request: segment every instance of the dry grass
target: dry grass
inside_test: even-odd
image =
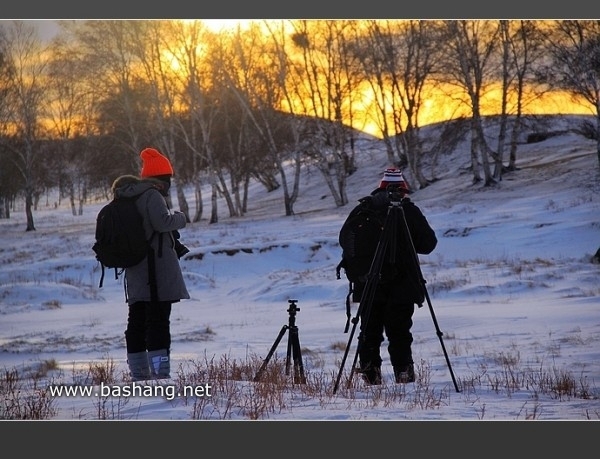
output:
[[[485,356],[484,362],[471,376],[456,379],[460,392],[457,396],[452,385],[439,386],[431,382],[432,369],[430,363],[423,360],[416,365],[417,381],[409,385],[390,383],[391,378],[385,378],[383,385],[367,386],[357,373],[343,373],[337,392],[333,391],[337,372],[329,372],[317,365],[318,370],[302,371],[305,377],[303,383],[298,377],[298,367],[276,357],[263,367],[264,361],[255,356],[248,357],[245,361],[238,361],[226,355],[189,361],[178,366],[169,385],[174,386],[176,394],[184,394],[184,387],[205,385],[210,380],[211,397],[186,394],[168,401],[189,407],[189,418],[195,420],[293,418],[294,409],[313,406],[315,410],[365,410],[383,408],[400,408],[406,411],[433,410],[463,401],[477,407],[479,394],[493,392],[509,398],[518,392],[527,391],[530,395],[528,403],[523,406],[517,418],[540,419],[541,413],[539,398],[545,396],[556,400],[579,399],[593,399],[597,393],[586,378],[542,362],[533,367],[523,363],[518,352],[513,350]],[[52,362],[47,362],[34,371],[21,375],[16,369],[4,370],[0,384],[0,419],[53,419],[58,413],[49,387],[63,376],[51,376],[56,369]],[[132,397],[105,395],[91,399],[92,406],[73,415],[81,419],[129,419],[137,417],[137,410],[131,409]],[[73,370],[72,379],[81,385],[116,384],[129,383],[127,374],[119,375],[113,360],[107,357],[104,361],[90,363],[85,369]],[[483,420],[487,414],[485,404],[476,409],[478,418]],[[583,415],[588,419],[600,419],[600,412],[587,412]],[[159,381],[148,381],[148,385],[165,384]],[[258,371],[262,368],[261,377],[257,380]]]
[[[0,419],[21,420],[39,420],[50,419],[56,415],[55,400],[50,394],[49,388],[46,383],[45,376],[47,372],[53,368],[53,361],[42,363],[37,371],[27,374],[20,374],[17,369],[5,369],[0,375]]]

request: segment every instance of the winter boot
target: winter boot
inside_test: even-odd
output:
[[[410,383],[415,382],[415,377],[414,366],[411,362],[411,364],[404,365],[396,367],[394,367],[394,371],[395,379],[396,383]]]
[[[367,366],[366,368],[358,370],[362,376],[363,380],[369,385],[380,385],[382,382],[382,378],[381,371],[380,367],[372,366]]]
[[[148,359],[148,355],[146,351],[142,351],[144,352],[130,353],[127,354],[127,361],[130,372],[131,378],[133,381],[137,381],[146,380],[151,378],[151,374]]]
[[[170,360],[169,353],[168,349],[159,349],[161,350],[148,351],[148,359],[150,364],[151,376],[155,379],[165,379],[170,378]]]

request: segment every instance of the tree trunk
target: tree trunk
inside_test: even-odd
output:
[[[599,169],[600,167],[600,107],[597,107],[597,129],[596,133],[597,143],[597,153]]]
[[[33,212],[32,210],[33,206],[33,193],[31,187],[28,186],[26,189],[26,205],[25,209],[27,222],[26,231],[35,231],[36,229],[34,225]]]
[[[211,188],[211,215],[209,223],[211,224],[219,222],[218,221],[218,191],[216,183],[212,183]]]
[[[196,209],[196,213],[194,217],[193,221],[196,222],[200,221],[203,213],[203,198],[200,181],[196,179],[195,184]]]

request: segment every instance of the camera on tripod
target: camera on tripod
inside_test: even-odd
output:
[[[401,202],[404,197],[408,194],[408,190],[400,186],[393,184],[391,184],[386,187],[388,198],[391,202]]]

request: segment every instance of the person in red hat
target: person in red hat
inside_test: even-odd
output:
[[[153,263],[149,264],[147,259],[132,267],[125,269],[125,281],[128,310],[127,326],[125,333],[127,353],[127,361],[132,380],[163,379],[170,377],[170,352],[171,344],[170,319],[172,304],[181,300],[190,298],[184,280],[179,262],[183,246],[178,240],[178,231],[186,226],[187,219],[183,212],[170,210],[166,201],[174,172],[170,161],[155,148],[144,148],[140,154],[142,165],[140,178],[129,175],[119,177],[113,184],[114,197],[136,198],[136,205],[143,218],[146,235],[153,249]],[[154,274],[149,269],[153,265]]]
[[[412,252],[403,241],[402,222],[397,222],[396,253],[393,264],[385,258],[378,277],[372,302],[361,310],[361,319],[358,354],[359,360],[359,371],[368,384],[376,385],[382,383],[380,347],[384,340],[384,332],[388,340],[388,352],[394,372],[395,382],[401,383],[415,382],[415,375],[412,348],[413,337],[411,331],[415,304],[423,304],[423,292],[419,285],[416,285],[414,273],[410,272]],[[430,254],[437,246],[437,239],[434,231],[421,211],[407,196],[411,191],[409,185],[400,169],[388,168],[384,172],[377,188],[369,195],[359,200],[360,204],[354,207],[345,221],[340,232],[340,244],[347,247],[358,243],[355,236],[345,229],[352,217],[365,207],[376,213],[379,221],[384,222],[393,200],[401,204],[416,254]],[[367,281],[364,277],[354,283],[353,302],[360,302]],[[380,225],[363,225],[376,234],[371,236],[372,240],[378,241],[382,230]],[[375,256],[376,247],[368,258],[368,265],[365,272],[370,270],[371,263]]]

